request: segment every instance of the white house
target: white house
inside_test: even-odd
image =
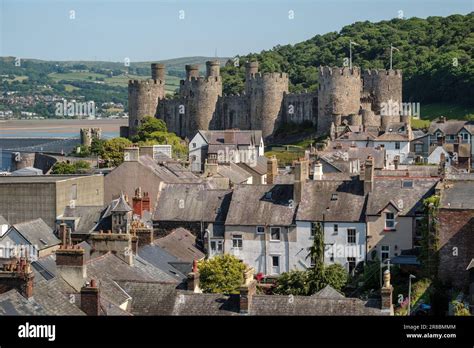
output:
[[[205,162],[225,164],[231,163],[248,163],[252,165],[257,163],[257,158],[264,155],[264,144],[261,130],[218,130],[220,131],[199,130],[197,134],[192,138],[189,144],[189,156],[192,171],[199,172],[203,171]]]
[[[314,180],[304,183],[304,194],[299,205],[296,217],[296,242],[295,249],[290,251],[292,268],[302,270],[311,266],[312,261],[308,256],[308,250],[313,244],[315,234],[319,225],[323,228],[325,248],[325,264],[332,264],[337,263],[343,265],[350,273],[358,263],[365,260],[366,248],[366,224],[363,212],[366,198],[363,191],[363,182],[359,181],[324,180]]]

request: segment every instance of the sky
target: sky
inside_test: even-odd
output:
[[[279,44],[293,44],[330,31],[338,31],[344,26],[359,21],[375,21],[386,20],[400,16],[409,17],[447,16],[453,14],[465,14],[474,11],[474,0],[252,0],[0,0],[0,55],[49,60],[64,60],[143,61],[156,61],[187,56],[209,56],[230,57],[271,48]]]

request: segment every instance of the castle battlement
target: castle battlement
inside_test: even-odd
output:
[[[267,81],[272,80],[276,81],[283,80],[288,80],[288,74],[286,73],[281,72],[267,73],[263,73],[263,74],[259,72],[251,75],[247,77],[248,80],[253,81]]]
[[[144,80],[129,80],[128,85],[130,87],[140,88],[152,86],[165,86],[165,81],[161,80],[157,80],[148,79]]]
[[[319,68],[319,75],[322,76],[355,76],[359,77],[360,75],[360,68],[358,67],[354,67],[351,69],[348,67],[335,67],[323,66]]]
[[[364,70],[364,75],[375,76],[385,76],[383,75],[390,76],[402,76],[402,70],[398,69],[387,69],[389,70],[383,69],[366,69],[368,70]]]

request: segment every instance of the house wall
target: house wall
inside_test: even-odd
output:
[[[408,141],[400,141],[400,149],[395,149],[395,141],[374,141],[375,146],[383,145],[386,151],[386,159],[389,164],[393,163],[395,156],[400,156],[400,164],[408,164],[408,155],[410,151],[410,146]]]
[[[225,230],[224,253],[230,254],[235,256],[250,266],[255,268],[256,273],[262,273],[268,275],[272,274],[271,269],[271,256],[280,256],[280,273],[286,272],[290,270],[289,258],[290,250],[296,242],[296,227],[278,226],[271,226],[272,227],[281,227],[280,241],[270,241],[270,226],[265,227],[265,234],[257,234],[256,230],[256,226],[231,226],[227,225]],[[232,239],[233,235],[242,235],[242,250],[232,248]]]
[[[342,265],[348,270],[349,266],[347,261],[347,257],[356,257],[356,263],[364,261],[366,249],[366,223],[338,222],[324,222],[324,242],[326,246],[330,251],[337,250],[332,248],[333,244],[336,248],[344,248],[343,250],[353,254],[344,255],[334,254],[334,261],[330,261],[330,257],[326,257],[326,251],[324,260],[327,265],[336,263]],[[296,247],[290,250],[290,263],[293,269],[303,270],[310,267],[311,260],[307,257],[309,248],[313,245],[314,239],[311,235],[311,222],[307,221],[297,221],[297,236]],[[350,227],[356,229],[356,245],[353,247],[347,243],[347,231]],[[338,232],[334,232],[334,225],[338,224]],[[352,247],[351,249],[346,247]]]
[[[65,208],[74,200],[76,206],[100,206],[104,205],[104,175],[92,175],[90,176],[82,176],[56,182],[56,215],[54,221],[51,223],[55,226],[56,217],[63,214]],[[76,197],[72,196],[73,192],[76,192]]]
[[[14,224],[39,218],[42,218],[48,226],[54,228],[57,214],[56,203],[56,195],[55,193],[56,187],[54,182],[42,182],[16,183],[2,182],[0,185],[0,214],[8,220],[10,224]]]
[[[381,260],[381,245],[388,245],[390,248],[390,258],[401,254],[401,250],[411,249],[413,245],[414,221],[414,217],[398,216],[395,208],[390,206],[383,210],[381,216],[367,216],[367,236],[368,234],[367,248],[368,252],[367,257],[368,261],[372,259],[372,251],[376,250],[378,259]],[[385,212],[391,212],[395,213],[396,230],[392,231],[385,231]]]
[[[151,208],[153,212],[156,206],[157,196],[162,186],[162,180],[150,170],[138,162],[129,161],[131,162],[124,162],[108,174],[104,179],[104,197],[105,203],[109,203],[113,199],[118,197],[122,192],[127,195],[130,199],[135,195],[135,191],[138,187],[142,187],[142,192],[148,192],[151,202]]]
[[[203,170],[204,161],[207,156],[207,143],[200,133],[197,133],[192,139],[189,144],[189,158],[191,162],[191,170],[195,172],[199,172]],[[194,148],[193,144],[197,145]]]
[[[445,209],[441,208],[438,213],[439,223],[439,278],[444,281],[451,282],[456,288],[468,290],[469,282],[469,275],[466,269],[468,264],[474,256],[474,209],[456,210],[458,209]]]
[[[431,164],[439,164],[441,160],[441,154],[445,153],[444,154],[448,165],[451,165],[451,159],[449,153],[444,150],[442,146],[438,146],[428,157],[428,163]]]

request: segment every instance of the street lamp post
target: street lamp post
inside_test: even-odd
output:
[[[417,278],[414,275],[410,274],[409,277],[409,281],[408,298],[408,314],[406,315],[410,316],[411,314],[411,280]]]

